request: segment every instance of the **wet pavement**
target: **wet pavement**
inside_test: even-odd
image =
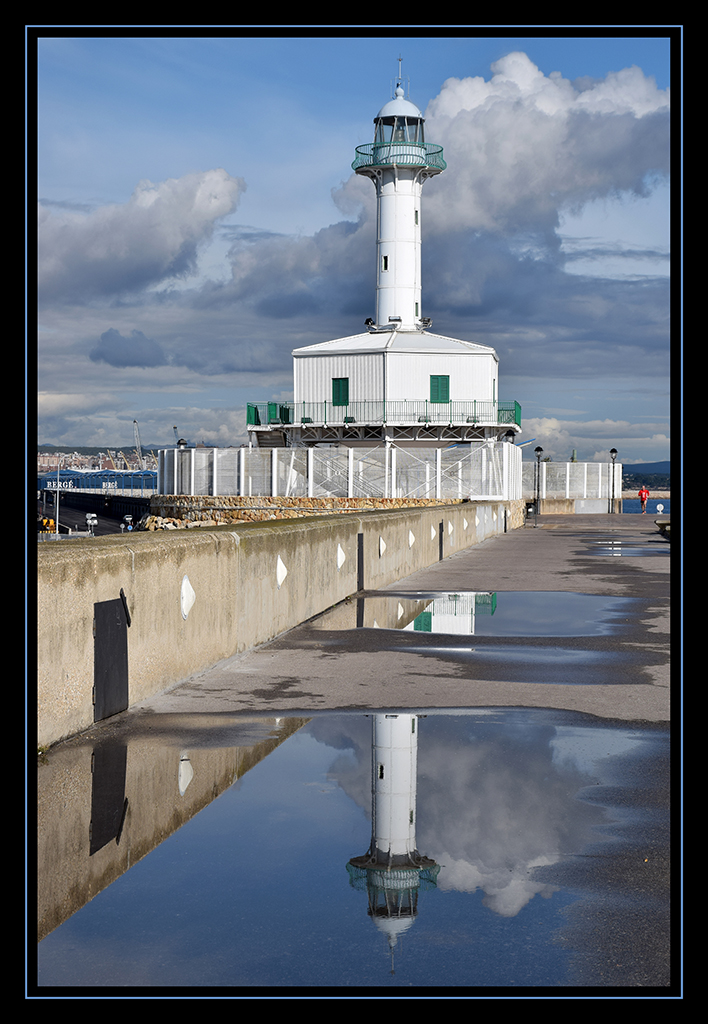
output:
[[[362,594],[255,650],[233,658],[49,751],[39,769],[38,992],[150,990],[151,995],[219,989],[234,997],[285,995],[285,989],[307,997],[425,994],[460,997],[578,992],[676,996],[678,959],[670,944],[669,544],[645,516],[553,516],[462,552],[381,592]],[[400,831],[408,854],[393,856]]]
[[[264,711],[493,706],[547,707],[627,720],[668,721],[670,717],[669,662],[670,589],[670,544],[647,517],[611,515],[541,517],[538,524],[495,537],[410,576],[383,591],[354,597],[313,622],[305,623],[263,646],[230,659],[141,706],[144,714]],[[401,601],[406,607],[402,620],[407,625],[439,600],[475,594],[474,633],[396,629]],[[613,551],[618,544],[628,552],[618,558]],[[643,558],[636,551],[656,553]]]

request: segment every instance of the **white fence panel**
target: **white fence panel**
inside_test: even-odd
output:
[[[415,498],[506,500],[522,497],[521,450],[517,447],[503,442],[485,443],[468,446],[455,446],[447,449],[386,447],[363,449],[334,446],[330,448],[236,449],[193,448],[164,450],[159,453],[158,492],[164,494],[222,495],[302,497]]]

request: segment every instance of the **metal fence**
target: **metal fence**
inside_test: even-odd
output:
[[[524,498],[535,499],[538,485],[538,494],[541,499],[561,498],[574,499],[620,499],[622,492],[622,465],[618,463],[580,463],[566,462],[560,463],[544,462],[536,463],[526,462],[522,466],[523,494]]]
[[[521,424],[521,407],[517,401],[499,402],[484,400],[435,402],[421,401],[361,401],[338,405],[328,402],[264,402],[247,404],[247,424],[256,428],[277,425],[314,425],[381,424],[404,425],[429,423],[438,424]]]
[[[522,497],[521,450],[506,442],[480,442],[446,448],[405,448],[396,446],[364,448],[337,446],[326,448],[247,448],[231,449],[199,448],[165,449],[158,453],[158,492],[162,494],[306,497],[414,498],[508,500]]]

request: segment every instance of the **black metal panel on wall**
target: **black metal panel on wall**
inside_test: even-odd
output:
[[[123,591],[118,599],[94,603],[94,721],[99,721],[128,708],[129,697],[128,652],[127,630],[130,623],[130,617]]]

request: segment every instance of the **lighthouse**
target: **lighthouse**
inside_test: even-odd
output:
[[[432,332],[432,319],[422,314],[422,196],[424,183],[447,170],[442,146],[427,140],[423,113],[406,95],[399,71],[393,94],[373,119],[373,141],[355,147],[354,173],[372,180],[376,195],[375,302],[374,315],[364,318],[365,332],[297,348],[293,352],[293,401],[252,403],[246,408],[250,445],[262,447],[312,447],[323,444],[353,447],[430,447],[508,441],[521,431],[521,411],[518,402],[499,399],[499,361],[494,348],[474,342],[446,337]]]
[[[399,76],[393,99],[384,105],[375,119],[374,142],[356,148],[356,158],[352,165],[356,173],[370,178],[375,185],[377,202],[377,265],[375,322],[366,324],[370,329],[418,331],[432,323],[422,316],[421,295],[421,266],[422,188],[427,179],[446,170],[442,147],[425,141],[423,114],[406,96]]]

